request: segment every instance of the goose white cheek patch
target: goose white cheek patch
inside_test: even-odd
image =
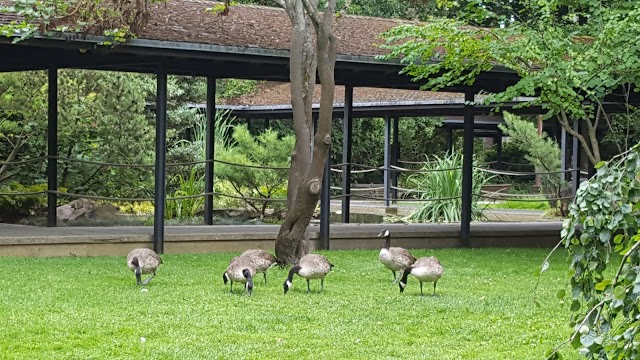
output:
[[[287,280],[286,283],[286,284],[289,289],[292,285],[292,283],[291,282]]]

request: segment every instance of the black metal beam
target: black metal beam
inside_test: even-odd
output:
[[[462,247],[471,247],[470,230],[470,225],[472,218],[472,196],[473,180],[472,182],[473,170],[474,114],[473,103],[475,95],[474,91],[466,91],[465,96],[463,150],[462,179],[462,192],[461,227],[460,234]]]
[[[384,119],[384,142],[383,146],[384,152],[384,171],[383,169],[384,177],[383,181],[384,187],[384,206],[390,206],[391,190],[391,159],[392,155],[391,140],[392,135],[391,132],[392,128],[391,119],[387,114]]]
[[[52,192],[57,190],[57,163],[58,131],[58,69],[54,67],[48,68],[48,102],[47,153],[48,157],[47,162],[48,191],[47,200],[47,227],[55,227],[57,220],[57,194]]]
[[[345,86],[344,120],[343,125],[343,156],[342,160],[343,164],[342,169],[342,213],[341,218],[343,223],[349,223],[350,213],[350,192],[351,170],[352,153],[351,149],[352,143],[353,102],[353,86]]]
[[[216,103],[215,99],[216,91],[216,78],[208,76],[207,79],[207,93],[206,122],[206,141],[205,150],[206,154],[205,173],[205,193],[210,194],[211,195],[205,195],[204,202],[204,220],[206,225],[213,225],[213,205],[214,198],[212,193],[214,186],[214,163],[215,129]]]
[[[167,102],[167,72],[165,64],[160,64],[157,75],[156,112],[156,139],[155,178],[154,228],[153,241],[153,247],[156,252],[160,254],[164,252],[164,218],[166,187],[166,148],[167,114],[166,110]]]

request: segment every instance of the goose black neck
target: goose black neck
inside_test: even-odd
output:
[[[295,265],[297,266],[294,266],[290,269],[289,274],[287,280],[290,282],[292,282],[293,278],[293,275],[299,273],[299,272],[301,268],[299,265]]]
[[[403,275],[401,279],[401,283],[407,284],[408,276],[412,269],[411,267],[404,269]]]
[[[383,248],[385,249],[389,249],[391,244],[391,236],[389,235],[388,234],[385,238],[385,243]]]

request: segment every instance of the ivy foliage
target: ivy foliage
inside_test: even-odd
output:
[[[10,37],[15,35],[14,42],[26,39],[39,34],[43,35],[52,36],[56,33],[78,33],[107,36],[117,43],[122,43],[133,37],[149,20],[149,4],[166,0],[146,0],[140,1],[118,0],[56,0],[50,1],[28,0],[13,0],[10,5],[0,6],[0,13],[13,15],[18,19],[4,25],[0,25],[0,35]],[[103,45],[111,45],[112,41],[106,41]]]
[[[599,163],[596,175],[590,181],[582,183],[577,192],[575,202],[569,206],[570,217],[564,221],[561,236],[561,243],[567,249],[571,290],[568,295],[570,299],[571,321],[574,331],[568,342],[588,358],[595,359],[634,359],[640,355],[640,244],[640,210],[637,203],[640,198],[640,143],[626,153],[613,159],[608,163]],[[549,358],[559,358],[555,350],[549,354]],[[566,295],[562,289],[557,296],[563,299]],[[546,261],[543,270],[549,266]]]

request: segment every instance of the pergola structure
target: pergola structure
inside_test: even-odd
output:
[[[150,19],[145,27],[125,45],[105,46],[100,44],[111,39],[89,34],[58,34],[51,36],[38,36],[12,44],[12,38],[0,39],[0,72],[39,70],[48,70],[48,226],[56,226],[57,184],[57,85],[58,69],[66,68],[150,73],[157,74],[154,241],[154,250],[163,253],[165,194],[167,107],[167,75],[203,76],[207,78],[207,162],[205,168],[205,222],[211,225],[213,210],[213,132],[215,113],[215,79],[234,78],[279,81],[289,81],[289,51],[291,28],[288,17],[283,10],[269,7],[236,5],[227,16],[213,15],[205,10],[216,3],[199,0],[172,0],[165,3],[150,5]],[[350,194],[349,181],[351,155],[349,150],[353,113],[353,90],[358,87],[371,87],[405,89],[417,89],[422,85],[399,73],[403,66],[397,61],[383,61],[375,58],[384,52],[376,44],[381,42],[378,34],[407,21],[356,16],[342,16],[338,22],[336,33],[338,39],[338,54],[335,67],[335,83],[346,87],[343,112],[345,141],[343,191]],[[462,115],[464,119],[462,218],[460,232],[462,243],[468,245],[470,238],[473,140],[475,108],[471,103],[479,92],[498,92],[519,81],[515,73],[496,65],[492,70],[479,75],[474,85],[450,87],[444,90],[451,92],[464,93],[464,102],[456,108],[456,115]],[[0,14],[0,24],[15,20],[14,16]],[[323,197],[323,212],[328,212],[328,200]],[[342,200],[348,210],[349,196]],[[325,233],[325,247],[329,236]]]

